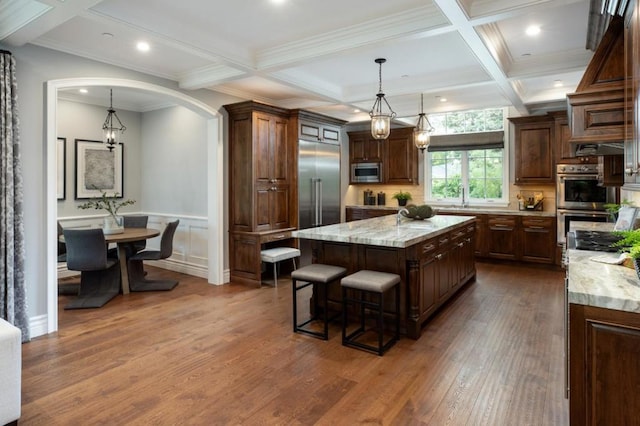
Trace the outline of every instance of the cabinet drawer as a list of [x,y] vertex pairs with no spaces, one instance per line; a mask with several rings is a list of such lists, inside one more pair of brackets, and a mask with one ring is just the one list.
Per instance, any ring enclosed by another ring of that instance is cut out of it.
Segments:
[[419,249],[418,253],[420,256],[431,255],[435,253],[438,247],[438,244],[436,239],[432,239],[425,242],[421,244],[421,246]]
[[291,236],[291,232],[289,231],[285,231],[287,232],[280,232],[261,236],[261,243],[267,243],[275,241],[283,240],[292,238]]
[[515,228],[516,224],[516,217],[500,216],[495,216],[488,219],[488,224],[490,228]]
[[522,224],[524,228],[542,229],[543,228],[549,229],[552,227],[555,220],[554,218],[522,218]]

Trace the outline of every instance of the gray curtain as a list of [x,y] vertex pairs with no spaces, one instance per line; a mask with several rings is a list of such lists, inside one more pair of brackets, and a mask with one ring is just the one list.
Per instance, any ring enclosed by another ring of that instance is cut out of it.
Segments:
[[15,60],[10,52],[0,51],[0,215],[0,277],[2,281],[0,287],[0,316],[21,330],[23,343],[30,340],[26,307],[26,292],[24,276],[24,262],[25,258],[23,214],[23,190],[19,143],[19,123],[17,105],[17,88],[15,74]]

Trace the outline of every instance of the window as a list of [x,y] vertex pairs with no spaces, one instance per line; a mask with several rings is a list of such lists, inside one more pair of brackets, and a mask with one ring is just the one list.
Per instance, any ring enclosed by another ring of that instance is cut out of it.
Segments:
[[488,109],[484,110],[429,115],[430,122],[435,129],[425,160],[426,170],[426,190],[425,199],[433,203],[452,204],[467,204],[481,205],[506,203],[508,199],[508,170],[504,145],[504,109]]

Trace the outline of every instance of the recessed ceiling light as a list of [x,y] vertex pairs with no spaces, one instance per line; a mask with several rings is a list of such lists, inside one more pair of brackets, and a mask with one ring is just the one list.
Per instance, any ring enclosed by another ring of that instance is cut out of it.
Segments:
[[359,109],[354,109],[353,112],[355,113],[359,113],[362,111]]
[[83,94],[87,94],[88,92],[88,90],[84,88],[80,89],[79,88],[79,92]]
[[278,5],[283,4],[287,1],[285,0],[270,0],[271,2],[272,3]]
[[538,35],[541,31],[540,26],[534,25],[532,25],[526,28],[526,34],[529,36],[534,36]]
[[115,36],[111,33],[106,32],[102,33],[102,35],[104,38],[112,38]]
[[142,52],[146,52],[150,50],[150,44],[144,41],[141,41],[136,44],[137,49]]
[[555,80],[554,83],[554,87],[562,87],[563,85],[563,84],[562,80]]
[[447,102],[447,98],[443,97],[439,97],[439,101],[442,102]]

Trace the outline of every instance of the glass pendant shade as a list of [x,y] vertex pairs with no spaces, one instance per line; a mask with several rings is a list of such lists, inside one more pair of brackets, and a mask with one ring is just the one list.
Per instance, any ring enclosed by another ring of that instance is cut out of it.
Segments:
[[112,90],[110,90],[110,107],[108,110],[108,114],[102,127],[103,133],[103,142],[111,152],[116,145],[121,142],[122,136],[126,128],[121,122],[112,106]]
[[423,152],[429,146],[430,140],[430,133],[434,130],[424,112],[423,111],[423,96],[421,93],[421,111],[415,128],[413,134],[414,142],[415,146]]
[[[379,64],[379,90],[376,96],[377,96],[373,106],[369,114],[371,118],[371,134],[374,139],[386,139],[390,133],[391,120],[397,115],[391,108],[385,97],[384,93],[382,91],[382,85],[381,68],[386,59],[382,58],[379,58],[374,61]],[[386,105],[387,113],[382,109],[385,104]]]

